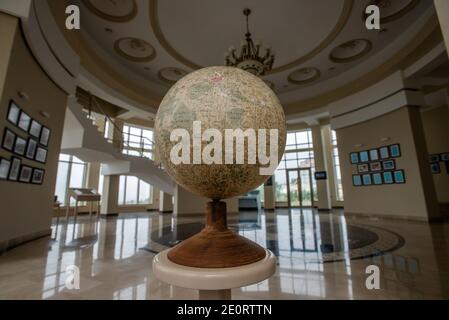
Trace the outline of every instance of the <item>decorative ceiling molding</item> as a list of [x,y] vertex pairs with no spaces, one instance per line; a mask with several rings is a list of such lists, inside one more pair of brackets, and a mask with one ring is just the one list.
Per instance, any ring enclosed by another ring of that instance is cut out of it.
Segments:
[[332,62],[339,63],[346,63],[354,61],[363,57],[368,54],[371,50],[373,46],[370,40],[364,39],[355,39],[343,43],[333,49],[330,54],[329,58]]
[[160,80],[165,83],[171,85],[175,84],[176,82],[184,76],[187,75],[188,72],[179,68],[171,67],[160,69],[157,75],[159,80]]
[[[386,16],[381,16],[380,23],[383,24],[391,22],[401,18],[417,6],[421,0],[401,0],[404,2],[409,2],[399,10],[391,12],[388,12],[388,9],[391,8],[392,3],[398,3],[402,1],[381,0],[373,0],[366,6],[373,5],[377,5],[381,10],[381,14],[386,12]],[[367,16],[364,12],[362,16],[363,21],[366,21]]]
[[[125,37],[117,40],[114,44],[114,50],[117,54],[126,59],[131,61],[140,63],[144,62],[148,62],[152,60],[156,57],[156,52],[153,46],[144,40],[132,37]],[[145,55],[138,55],[142,53]]]
[[[348,21],[354,5],[354,0],[345,0],[342,12],[337,23],[325,39],[316,47],[306,54],[298,58],[291,62],[275,68],[267,74],[272,74],[282,72],[295,67],[311,59],[320,53],[332,43],[341,32]],[[153,31],[156,37],[164,49],[175,59],[186,66],[195,70],[203,68],[204,67],[191,61],[178,52],[174,48],[165,37],[160,26],[158,12],[158,0],[149,0],[149,9],[150,23]]]
[[132,6],[130,11],[124,14],[120,15],[113,15],[106,13],[95,5],[94,2],[99,2],[92,0],[82,0],[83,4],[93,13],[99,17],[106,20],[114,22],[123,23],[134,19],[137,14],[138,10],[136,0],[122,0],[118,2],[108,1],[110,2],[101,2],[101,4],[107,3],[114,6],[120,10],[124,8],[119,8],[121,3],[122,7],[124,5]]
[[288,82],[289,82],[296,85],[303,85],[311,83],[315,81],[320,78],[321,74],[320,70],[316,68],[312,67],[306,67],[308,68],[303,68],[296,70],[289,74],[288,79],[287,77]]

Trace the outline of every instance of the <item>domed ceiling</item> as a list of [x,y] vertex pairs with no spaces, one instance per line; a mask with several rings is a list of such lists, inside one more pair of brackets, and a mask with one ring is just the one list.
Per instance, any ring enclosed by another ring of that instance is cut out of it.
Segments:
[[[265,45],[270,45],[276,54],[273,70],[263,78],[269,86],[273,88],[283,102],[287,103],[308,98],[345,84],[336,78],[344,74],[352,74],[352,79],[362,76],[376,66],[367,62],[387,47],[395,45],[397,39],[407,31],[433,3],[427,0],[277,0],[230,0],[222,1],[188,0],[72,0],[66,2],[81,6],[82,32],[96,52],[133,83],[150,87],[162,96],[180,78],[198,68],[224,64],[224,54],[231,45],[239,47],[245,32],[245,22],[242,10],[246,7],[251,8],[250,27],[254,41],[259,40]],[[367,4],[377,4],[381,9],[381,31],[365,29],[364,12]]]

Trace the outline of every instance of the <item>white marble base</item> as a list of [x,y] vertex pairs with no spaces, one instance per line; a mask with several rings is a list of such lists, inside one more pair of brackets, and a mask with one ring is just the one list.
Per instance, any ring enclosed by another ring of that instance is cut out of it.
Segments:
[[272,252],[267,249],[265,258],[255,263],[243,266],[228,268],[194,268],[176,264],[169,260],[167,256],[169,250],[165,250],[154,257],[153,262],[153,271],[157,278],[162,281],[172,285],[184,288],[200,290],[199,299],[231,299],[230,289],[239,288],[260,282],[270,277],[275,273],[276,267],[276,258]]

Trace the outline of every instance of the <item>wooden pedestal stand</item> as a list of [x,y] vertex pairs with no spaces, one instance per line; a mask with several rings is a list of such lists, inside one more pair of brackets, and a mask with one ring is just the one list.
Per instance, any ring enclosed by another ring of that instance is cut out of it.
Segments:
[[241,266],[251,264],[261,260],[266,257],[266,250],[257,244],[229,230],[227,226],[226,207],[226,203],[221,201],[207,202],[206,209],[206,227],[199,233],[175,246],[168,254],[168,259],[177,264],[191,267],[202,268],[228,268]]
[[161,252],[154,257],[152,266],[155,276],[162,281],[172,285],[184,288],[195,289],[199,291],[200,300],[213,299],[227,300],[231,299],[231,289],[258,283],[272,276],[276,269],[276,258],[272,252],[241,236],[234,233],[227,228],[226,215],[226,203],[218,201],[208,202],[206,207],[207,219],[205,228],[198,234],[184,241],[175,247]]

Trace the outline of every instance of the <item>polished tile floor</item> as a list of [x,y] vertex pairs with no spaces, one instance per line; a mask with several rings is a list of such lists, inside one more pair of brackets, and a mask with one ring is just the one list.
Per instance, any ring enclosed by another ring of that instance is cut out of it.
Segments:
[[[346,217],[339,211],[322,214],[310,209],[284,209],[273,212],[244,212],[229,218],[230,228],[272,250],[278,258],[278,267],[275,275],[270,279],[254,285],[233,290],[233,299],[449,299],[449,223],[431,224],[416,222]],[[20,246],[0,256],[0,299],[198,299],[197,291],[173,287],[157,280],[151,272],[152,259],[156,253],[178,243],[201,229],[202,217],[175,219],[170,215],[160,215],[156,213],[122,214],[117,218],[94,220],[84,216],[75,224],[61,220],[58,227],[54,226],[52,238],[44,238]],[[365,285],[367,265],[378,265],[381,272],[381,290],[367,290]],[[80,270],[80,290],[70,290],[65,287],[66,267],[76,265]]]

